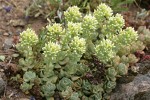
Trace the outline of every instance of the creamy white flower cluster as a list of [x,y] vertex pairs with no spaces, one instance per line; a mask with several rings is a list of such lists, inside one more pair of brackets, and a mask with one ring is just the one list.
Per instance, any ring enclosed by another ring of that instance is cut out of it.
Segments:
[[76,53],[79,54],[83,55],[81,54],[85,53],[86,49],[85,46],[86,48],[86,43],[84,38],[80,38],[77,36],[75,37],[74,38],[71,42],[70,45],[71,50]]
[[76,6],[72,6],[74,7],[69,7],[65,13],[64,11],[65,18],[67,22],[76,22],[80,21],[82,16],[80,12],[78,7]]
[[95,51],[96,49],[96,54],[101,61],[105,63],[107,63],[110,59],[111,61],[111,57],[112,59],[115,55],[115,52],[113,51],[114,45],[115,44],[111,43],[113,42],[108,39],[105,40],[104,38],[101,42],[100,40],[100,42],[97,46],[96,44]]
[[83,34],[84,38],[88,38],[91,39],[89,38],[93,36],[95,32],[98,27],[98,22],[94,16],[90,15],[86,15],[83,19],[82,26],[83,30]]
[[45,58],[49,60],[55,61],[58,54],[61,50],[61,46],[59,44],[55,43],[54,43],[50,41],[51,42],[46,43],[44,47],[42,48],[44,52],[45,53],[43,53]]
[[106,23],[106,25],[105,23],[102,27],[102,31],[105,35],[109,35],[107,37],[111,35],[117,34],[121,31],[125,24],[125,22],[122,15],[121,14],[117,14],[114,16],[110,17]]
[[99,24],[103,23],[101,24],[103,24],[104,21],[108,19],[108,18],[112,16],[113,12],[111,8],[105,4],[100,4],[94,12],[94,15],[97,20],[98,20]]
[[[57,24],[49,25],[46,27],[48,31],[46,35],[48,41],[47,42],[43,48],[45,58],[46,57],[51,57],[57,59],[56,57],[57,53],[63,50],[67,50],[68,51],[64,51],[69,54],[75,52],[79,54],[80,56],[78,57],[81,57],[83,53],[85,53],[87,49],[89,50],[90,43],[93,43],[92,51],[93,51],[94,48],[95,53],[101,61],[106,62],[107,62],[112,59],[117,52],[117,50],[113,48],[119,48],[119,45],[130,45],[132,42],[137,40],[137,32],[133,30],[135,29],[129,27],[123,30],[124,24],[125,22],[123,18],[124,17],[119,14],[113,15],[113,12],[111,8],[106,5],[102,3],[98,7],[94,12],[93,14],[88,14],[84,16],[83,17],[79,10],[78,6],[69,7],[67,11],[65,12],[64,13],[66,21],[66,25],[64,26],[61,24]],[[28,29],[22,33],[21,34],[21,41],[20,45],[26,46],[30,46],[34,45],[38,42],[38,38],[34,31],[30,30],[32,29]],[[101,37],[100,40],[96,40],[98,39],[96,38],[102,35],[102,39]],[[92,42],[94,39],[95,43]]]
[[64,32],[62,27],[61,24],[55,23],[52,25],[50,25],[50,24],[46,26],[47,30],[48,30],[47,35],[49,36],[47,36],[49,40],[53,41],[54,42],[55,42],[62,36]]
[[119,32],[121,33],[118,35],[117,36],[115,39],[116,42],[114,43],[121,45],[129,45],[133,42],[137,40],[138,36],[137,32],[131,27],[128,27],[124,30]]
[[22,32],[20,35],[20,43],[19,44],[20,46],[25,48],[30,47],[34,45],[38,42],[38,37],[35,33],[35,31],[33,31],[33,30],[28,28],[27,30]]

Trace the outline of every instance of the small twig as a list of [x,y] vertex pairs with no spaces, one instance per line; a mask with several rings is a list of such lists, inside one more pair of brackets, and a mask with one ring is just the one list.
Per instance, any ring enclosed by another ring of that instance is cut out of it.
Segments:
[[5,84],[4,95],[2,96],[6,97],[7,85],[7,80]]
[[12,59],[12,56],[7,64],[7,66],[11,63]]
[[5,0],[4,1],[5,3],[9,5],[13,5],[15,8],[16,6],[12,1],[11,3]]
[[12,53],[0,53],[0,55],[10,55]]
[[134,2],[137,7],[141,10],[143,9],[138,5],[138,3],[136,1],[136,0]]

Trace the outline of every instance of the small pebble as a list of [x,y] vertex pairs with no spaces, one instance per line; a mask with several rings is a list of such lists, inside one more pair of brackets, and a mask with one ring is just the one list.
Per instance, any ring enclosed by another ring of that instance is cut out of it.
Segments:
[[9,33],[5,33],[2,35],[6,36],[9,36]]
[[3,46],[4,50],[7,50],[11,48],[12,46],[13,48],[13,39],[11,38],[6,38],[4,42],[4,48]]

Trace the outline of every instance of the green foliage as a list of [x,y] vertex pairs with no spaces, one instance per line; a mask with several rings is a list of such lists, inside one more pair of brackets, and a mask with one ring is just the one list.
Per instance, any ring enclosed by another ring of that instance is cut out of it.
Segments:
[[117,73],[115,69],[116,68],[111,67],[113,68],[108,68],[107,73],[107,77],[112,81],[116,81],[116,77]]
[[79,95],[77,92],[76,92],[72,93],[72,94],[70,98],[70,100],[80,100]]
[[53,95],[55,92],[56,87],[55,84],[51,83],[52,82],[47,81],[46,84],[41,87],[41,91],[43,92],[43,96],[49,97],[53,96]]
[[140,34],[138,38],[139,38],[139,40],[143,42],[146,46],[147,44],[149,48],[150,46],[150,30],[145,27],[147,26],[140,26],[138,30],[139,34]]
[[25,82],[34,81],[34,80],[36,77],[36,73],[32,72],[33,71],[28,71],[27,73],[26,71],[23,77],[23,79]]
[[21,84],[20,88],[23,92],[28,93],[28,90],[32,89],[32,87],[34,84],[32,82],[32,84],[24,82],[25,83]]
[[128,70],[127,66],[125,64],[121,63],[117,66],[118,73],[119,75],[123,75],[127,74]]
[[[128,10],[128,6],[129,6],[135,2],[135,0],[33,0],[31,4],[27,9],[26,11],[26,15],[27,17],[30,16],[38,17],[41,16],[45,18],[45,19],[48,18],[59,18],[61,20],[63,15],[63,11],[70,7],[71,6],[77,6],[75,7],[74,8],[72,15],[71,12],[70,14],[70,18],[75,15],[73,13],[75,13],[77,14],[76,16],[80,17],[82,16],[78,15],[78,13],[79,12],[74,12],[75,11],[79,8],[76,7],[79,7],[81,12],[85,13],[89,13],[94,11],[94,9],[96,9],[99,4],[104,3],[108,4],[113,10],[115,12],[119,12],[123,11]],[[103,14],[99,13],[99,16],[103,15],[105,13],[106,14],[111,14],[106,12],[103,13]],[[106,9],[104,4],[104,6],[102,8]],[[108,9],[108,11],[109,13],[110,9]],[[77,18],[77,20],[81,20],[79,19]],[[73,18],[72,20],[74,20]],[[102,18],[101,20],[103,20]]]
[[[82,15],[79,10],[78,6],[69,7],[67,11],[64,14],[66,23],[60,24],[55,23],[47,25],[45,29],[37,36],[33,30],[29,29],[21,33],[20,39],[20,43],[15,47],[19,50],[23,57],[19,61],[19,67],[23,72],[22,78],[23,82],[20,88],[25,92],[31,89],[33,85],[38,85],[41,91],[41,95],[48,99],[54,96],[55,91],[58,91],[59,95],[66,100],[101,100],[115,88],[116,84],[116,78],[121,75],[125,75],[128,73],[128,69],[129,65],[137,62],[138,60],[133,53],[138,50],[143,50],[142,44],[143,42],[138,40],[138,34],[133,28],[129,27],[123,30],[124,24],[123,17],[119,14],[113,15],[112,9],[108,6],[104,4],[100,4],[93,14]],[[94,59],[93,57],[94,55],[97,59],[90,62],[89,59]],[[134,51],[132,48],[133,44],[135,46]],[[96,75],[101,76],[96,79]],[[140,43],[139,45],[135,44]],[[137,47],[136,46],[141,46]]]
[[117,12],[129,10],[128,9],[127,7],[123,7],[131,4],[132,4],[136,1],[134,0],[108,0],[109,2],[109,4],[113,10]]
[[64,77],[64,78],[61,79],[57,85],[57,89],[61,91],[66,90],[68,86],[69,88],[72,84],[72,81],[69,79]]
[[0,61],[4,61],[5,60],[5,56],[1,55],[0,56]]

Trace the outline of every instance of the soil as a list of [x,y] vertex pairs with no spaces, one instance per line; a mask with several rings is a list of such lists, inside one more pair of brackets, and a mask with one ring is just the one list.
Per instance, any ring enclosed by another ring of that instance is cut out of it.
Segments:
[[8,41],[13,42],[8,45],[14,45],[15,45],[18,40],[19,36],[19,33],[28,28],[28,27],[32,28],[38,33],[41,28],[47,24],[47,21],[44,19],[39,17],[37,18],[26,18],[25,13],[25,9],[28,7],[32,0],[0,0],[0,55],[4,55],[7,59],[8,60],[4,62],[0,62],[0,74],[6,82],[6,88],[0,100],[29,100],[31,97],[31,95],[26,95],[22,92],[19,89],[18,84],[10,83],[8,79],[8,78],[10,75],[11,74],[15,74],[14,72],[12,73],[9,72],[13,72],[9,70],[15,70],[15,69],[17,66],[17,59],[12,59],[11,61],[11,55],[17,52],[13,47],[6,45],[6,50],[4,44],[8,38]]
[[[14,45],[18,42],[19,38],[19,33],[28,28],[29,27],[33,28],[36,32],[37,34],[46,24],[47,26],[48,21],[39,16],[39,17],[36,18],[32,17],[28,18],[30,17],[25,16],[25,11],[27,7],[28,7],[32,0],[0,0],[0,55],[4,55],[6,58],[7,59],[3,62],[0,62],[0,75],[6,82],[6,88],[3,95],[2,95],[0,100],[34,100],[34,99],[31,95],[27,95],[21,92],[21,91],[16,83],[11,83],[9,80],[11,74],[15,74],[15,72],[17,69],[17,58],[15,59],[13,58],[12,60],[12,54],[17,53],[19,53],[15,49],[13,45]],[[149,30],[150,28],[150,10],[146,13],[148,14],[144,14],[137,18],[137,12],[139,12],[142,8],[141,9],[140,5],[132,5],[129,7],[129,11],[123,12],[122,13],[123,17],[124,16],[126,22],[126,26],[131,26],[135,28],[137,30],[139,26],[146,26]],[[9,43],[5,40],[10,40]],[[150,54],[149,52],[147,55]],[[149,48],[147,51],[148,52]]]

